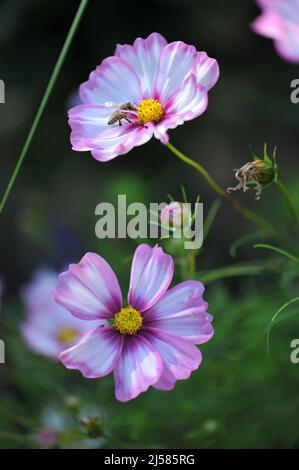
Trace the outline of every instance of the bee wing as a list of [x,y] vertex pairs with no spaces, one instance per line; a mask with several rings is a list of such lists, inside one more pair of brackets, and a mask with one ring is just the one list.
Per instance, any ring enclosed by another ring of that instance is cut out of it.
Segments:
[[111,101],[107,101],[109,102],[105,102],[105,107],[119,107],[119,104],[116,103]]

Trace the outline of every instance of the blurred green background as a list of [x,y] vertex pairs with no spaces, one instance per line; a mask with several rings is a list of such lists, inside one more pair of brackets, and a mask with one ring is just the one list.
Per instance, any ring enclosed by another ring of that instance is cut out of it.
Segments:
[[[234,185],[233,170],[250,160],[251,148],[259,155],[266,140],[271,146],[277,144],[281,177],[294,194],[299,208],[297,162],[299,106],[290,103],[290,83],[299,73],[298,67],[285,63],[276,54],[271,42],[255,35],[248,26],[259,12],[253,0],[209,0],[155,0],[106,2],[91,0],[16,185],[0,220],[0,272],[6,284],[3,308],[0,320],[0,336],[6,343],[6,365],[0,365],[0,447],[35,447],[34,433],[43,422],[46,413],[55,413],[67,421],[72,413],[65,403],[70,394],[79,397],[82,407],[91,406],[99,412],[114,440],[100,442],[96,445],[129,447],[212,448],[299,447],[298,365],[290,363],[290,341],[299,336],[297,315],[290,316],[274,328],[271,338],[271,356],[267,357],[265,333],[269,321],[280,306],[298,293],[298,280],[289,265],[282,272],[214,281],[207,286],[206,295],[214,319],[215,337],[202,348],[204,359],[202,366],[188,381],[179,382],[173,392],[165,393],[152,390],[127,404],[118,403],[114,398],[112,378],[90,381],[28,351],[23,343],[18,330],[25,313],[19,297],[20,286],[29,281],[35,269],[44,265],[59,270],[71,261],[78,261],[86,251],[97,251],[108,260],[121,279],[124,293],[128,284],[130,265],[128,261],[137,244],[130,240],[98,240],[94,233],[96,205],[102,201],[116,202],[117,194],[127,194],[129,202],[167,201],[167,192],[180,199],[180,186],[184,185],[192,203],[199,193],[206,213],[216,197],[199,176],[178,160],[155,139],[106,165],[97,162],[87,153],[76,153],[71,150],[66,112],[79,85],[103,58],[113,55],[116,43],[132,43],[136,37],[158,31],[170,41],[181,39],[220,61],[221,79],[211,92],[208,110],[203,116],[170,132],[171,142],[206,167],[222,187]],[[0,77],[6,83],[6,103],[0,106],[0,134],[1,150],[0,191],[4,190],[77,6],[77,1],[0,0]],[[251,261],[268,255],[264,252],[254,250],[251,242],[239,250],[233,260],[228,250],[233,241],[256,229],[223,204],[220,209],[198,261],[198,271],[206,271],[237,262]],[[254,194],[237,194],[239,201],[270,219],[279,228],[289,225],[289,218],[276,188],[265,191],[259,203],[254,200]],[[79,446],[70,439],[64,446]],[[296,305],[287,312],[296,314]]]

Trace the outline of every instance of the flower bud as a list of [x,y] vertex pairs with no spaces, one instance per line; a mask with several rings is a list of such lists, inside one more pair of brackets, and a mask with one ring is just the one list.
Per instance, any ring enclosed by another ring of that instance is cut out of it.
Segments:
[[187,205],[179,202],[172,202],[162,209],[160,217],[161,222],[163,225],[170,226],[176,228],[181,228],[184,222],[185,221],[190,220],[191,216],[190,210]]
[[278,179],[278,167],[276,161],[276,146],[274,149],[272,159],[267,155],[267,144],[264,145],[264,160],[253,155],[253,161],[245,164],[239,169],[235,170],[235,177],[239,182],[237,186],[228,188],[227,191],[229,193],[233,191],[242,190],[245,192],[249,190],[252,185],[256,191],[256,195],[255,199],[259,200],[263,189],[269,186]]

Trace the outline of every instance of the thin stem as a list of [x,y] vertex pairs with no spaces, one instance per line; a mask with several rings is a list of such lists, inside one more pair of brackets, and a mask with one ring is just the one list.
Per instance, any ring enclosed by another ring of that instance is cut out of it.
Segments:
[[282,194],[286,202],[290,212],[292,218],[295,225],[298,230],[299,228],[299,220],[298,215],[294,206],[293,203],[292,199],[288,191],[280,179],[277,179],[276,183]]
[[75,34],[85,9],[88,3],[88,0],[81,0],[80,4],[66,38],[56,63],[37,111],[28,134],[16,165],[13,171],[1,201],[0,206],[0,214],[1,214],[5,206],[7,200],[13,187],[18,174],[29,149],[30,145],[35,134],[42,116],[59,74]]
[[245,276],[251,276],[260,275],[267,272],[273,272],[280,271],[283,265],[282,261],[277,262],[273,260],[267,261],[264,260],[263,263],[259,263],[259,261],[255,261],[251,263],[238,263],[226,266],[213,270],[206,272],[200,273],[197,278],[206,285],[225,278]]
[[196,274],[196,252],[194,249],[190,249],[189,252],[189,265],[190,279],[194,279],[194,278]]
[[188,165],[196,169],[204,178],[208,184],[222,199],[230,204],[232,208],[246,219],[252,222],[261,227],[274,238],[282,242],[282,238],[275,228],[267,221],[250,210],[242,206],[239,202],[234,199],[218,185],[204,168],[197,162],[188,157],[180,151],[169,142],[166,146],[180,159]]
[[267,335],[266,333],[267,341],[267,354],[270,355],[270,334],[272,326],[279,314],[284,310],[290,305],[294,303],[299,301],[299,297],[295,297],[286,303],[278,309],[272,318],[267,329]]

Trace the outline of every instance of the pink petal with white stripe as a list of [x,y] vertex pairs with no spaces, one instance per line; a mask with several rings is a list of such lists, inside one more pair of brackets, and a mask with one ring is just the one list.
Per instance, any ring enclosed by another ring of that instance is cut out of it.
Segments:
[[215,85],[219,78],[220,72],[218,62],[214,59],[209,57],[206,52],[202,51],[197,53],[196,59],[193,72],[196,78],[196,82],[203,87],[208,91]]
[[95,253],[87,253],[78,264],[71,264],[68,270],[60,275],[58,286],[54,289],[53,294],[56,301],[62,306],[71,312],[74,316],[85,320],[108,319],[114,316],[121,309],[122,303],[122,296],[118,281],[110,265],[101,257]]
[[143,244],[138,246],[135,252],[132,264],[131,271],[130,286],[128,296],[128,304],[132,306],[140,312],[142,312],[148,309],[152,306],[161,298],[168,288],[172,279],[173,275],[174,266],[172,257],[163,252],[162,248],[157,246],[153,248],[145,244]]
[[166,39],[158,33],[153,33],[145,39],[137,38],[134,42],[133,46],[129,45],[117,45],[115,55],[128,62],[137,74],[140,79],[143,99],[149,99],[153,97],[154,91],[154,83],[158,68],[160,56],[167,43]]
[[168,102],[165,108],[166,115],[165,118],[172,115],[178,116],[184,121],[190,120],[202,114],[206,110],[208,103],[208,97],[206,89],[200,85],[197,84],[195,75],[192,75],[185,80],[181,85],[176,92]]
[[160,356],[156,351],[152,344],[143,337],[138,334],[131,338],[127,337],[125,340],[121,356],[114,371],[115,389],[116,398],[121,401],[125,402],[137,397],[141,393],[145,391],[152,385],[158,381],[161,375],[163,366]]
[[168,101],[178,89],[181,84],[191,73],[193,68],[197,53],[195,48],[180,41],[177,41],[169,44],[165,47],[161,55],[159,63],[158,72],[155,83],[155,98],[159,100],[162,105],[166,105]]
[[59,357],[62,363],[69,369],[76,369],[80,371],[85,378],[97,378],[102,377],[110,373],[115,367],[120,357],[123,348],[124,338],[116,332],[110,327],[105,327],[101,326],[86,333],[76,345],[62,352]]
[[143,334],[146,339],[152,344],[154,349],[158,352],[163,361],[163,371],[159,381],[154,384],[154,388],[165,390],[171,390],[174,388],[176,380],[184,380],[189,378],[192,372],[198,368],[201,362],[202,358],[201,354],[197,347],[190,342],[175,335],[160,331],[155,328],[145,328]]
[[129,64],[118,57],[109,57],[102,62],[90,75],[89,80],[81,85],[80,90],[80,98],[84,104],[92,104],[105,105],[106,102],[113,102],[119,105],[127,102],[138,103],[141,101],[142,97],[140,83],[140,81],[132,67]]
[[191,341],[196,344],[200,344],[208,341],[213,335],[213,329],[211,324],[212,316],[207,313],[208,304],[202,298],[204,288],[203,284],[198,281],[190,281],[180,283],[168,291],[164,295],[154,306],[144,313],[144,325],[171,333]]
[[108,129],[98,136],[98,138],[94,139],[92,143],[92,148],[91,155],[97,160],[103,162],[109,161],[120,155],[126,154],[135,147],[142,145],[150,140],[153,135],[153,130],[152,126],[148,126],[148,127],[131,124],[126,124]]

